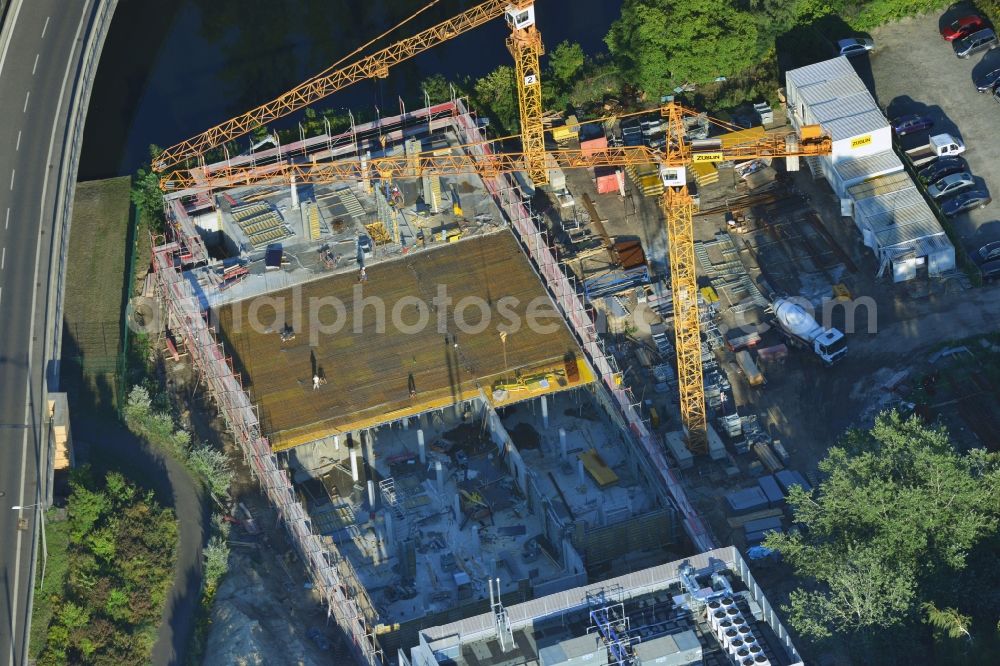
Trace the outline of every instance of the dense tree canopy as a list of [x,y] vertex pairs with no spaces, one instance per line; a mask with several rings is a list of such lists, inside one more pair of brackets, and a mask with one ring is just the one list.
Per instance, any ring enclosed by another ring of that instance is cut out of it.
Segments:
[[734,8],[734,4],[723,0],[626,0],[622,9],[621,18],[614,23],[605,40],[610,51],[626,75],[648,94],[659,96],[680,85],[709,83],[720,76],[732,76],[749,69],[756,59],[757,31],[752,15]]
[[549,55],[549,67],[556,81],[563,85],[570,84],[583,67],[585,62],[585,55],[579,43],[564,41],[554,48]]
[[68,505],[69,551],[52,555],[69,558],[67,578],[48,631],[39,664],[116,664],[147,663],[170,582],[177,541],[177,522],[172,512],[157,505],[150,494],[142,494],[119,474],[110,473],[102,487],[84,469],[75,473]]
[[[133,179],[130,195],[131,202],[135,207],[145,218],[147,222],[154,231],[161,231],[164,223],[163,200],[163,194],[159,185],[159,175],[148,168],[139,168]],[[149,149],[151,159],[155,159],[163,150],[157,146],[151,145]]]
[[476,81],[473,91],[474,97],[473,101],[474,105],[485,111],[490,115],[498,130],[503,133],[515,133],[519,131],[519,115],[518,100],[514,68],[503,64],[484,77]]
[[851,431],[819,466],[825,478],[813,497],[796,487],[788,498],[801,531],[768,537],[767,546],[779,551],[800,576],[813,583],[792,593],[789,620],[800,633],[815,639],[877,631],[912,623],[937,599],[954,592],[956,575],[965,570],[970,553],[979,544],[996,536],[1000,510],[1000,456],[980,450],[957,454],[943,429],[928,427],[915,417],[905,420],[894,412],[881,415],[870,431]]

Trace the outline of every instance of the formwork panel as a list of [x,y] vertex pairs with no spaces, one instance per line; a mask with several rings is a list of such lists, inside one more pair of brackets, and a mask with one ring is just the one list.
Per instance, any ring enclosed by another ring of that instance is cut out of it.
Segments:
[[[271,303],[284,303],[285,317],[279,322],[274,306],[259,306],[255,325],[249,316],[253,298],[223,307],[217,314],[220,331],[260,410],[262,426],[276,451],[333,434],[352,431],[485,395],[499,404],[584,384],[593,379],[581,351],[510,232],[498,232],[368,267],[366,281],[360,284],[356,274],[340,274],[267,295]],[[318,312],[315,299],[334,297],[345,306],[343,325],[337,333],[320,332],[319,326],[310,324],[310,311],[331,330],[338,314],[332,305]],[[456,307],[470,297],[489,308],[489,323],[482,331],[480,306],[470,304],[460,315],[466,330],[456,324]],[[536,320],[546,327],[529,327],[527,316],[531,302],[550,316]],[[420,321],[418,300],[427,307],[429,320],[423,328],[414,325]],[[510,321],[509,313],[522,324],[502,338],[500,332]],[[452,304],[435,308],[440,286]],[[381,300],[381,307],[368,302],[357,307],[355,289],[362,298]],[[294,339],[283,341],[280,332],[288,324],[294,331]],[[501,397],[493,392],[501,379],[508,390]],[[315,374],[326,380],[317,390],[312,386]],[[378,307],[384,308],[384,329],[378,325]],[[399,307],[401,327],[393,323],[393,310]],[[515,370],[527,381],[515,386]]]

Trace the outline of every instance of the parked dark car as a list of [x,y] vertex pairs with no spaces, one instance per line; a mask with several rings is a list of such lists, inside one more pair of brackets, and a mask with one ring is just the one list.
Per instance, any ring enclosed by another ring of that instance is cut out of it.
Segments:
[[983,208],[991,203],[991,198],[984,188],[977,188],[960,193],[941,202],[941,209],[945,216],[951,217],[976,208]]
[[960,58],[967,58],[976,53],[994,48],[998,45],[998,41],[996,33],[991,29],[984,29],[967,37],[957,40],[953,42],[953,48],[956,55]]
[[973,257],[978,265],[983,281],[988,282],[994,281],[1000,278],[1000,241],[994,241],[981,247]]
[[968,15],[959,18],[945,26],[941,29],[941,34],[944,39],[949,42],[966,37],[986,27],[986,24],[982,17],[975,15]]
[[898,136],[902,136],[916,132],[923,131],[929,129],[934,125],[933,120],[926,116],[915,114],[905,115],[892,121],[892,125],[893,129]]
[[974,80],[974,83],[978,92],[983,93],[988,93],[993,91],[1000,82],[1000,67]]
[[1000,241],[994,241],[983,246],[977,251],[979,263],[983,263],[995,260],[1000,260]]
[[990,282],[1000,278],[1000,260],[992,260],[982,263],[979,267],[983,282]]
[[968,166],[964,158],[957,157],[945,157],[939,158],[918,172],[918,177],[921,182],[926,184],[935,182],[946,176],[968,170]]

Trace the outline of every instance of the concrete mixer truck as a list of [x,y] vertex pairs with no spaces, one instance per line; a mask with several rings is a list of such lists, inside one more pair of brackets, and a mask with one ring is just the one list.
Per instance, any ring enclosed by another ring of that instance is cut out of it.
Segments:
[[816,322],[815,318],[799,304],[790,299],[778,298],[773,303],[773,308],[778,325],[784,333],[790,344],[810,349],[829,366],[847,354],[847,346],[844,334],[836,328],[826,329]]

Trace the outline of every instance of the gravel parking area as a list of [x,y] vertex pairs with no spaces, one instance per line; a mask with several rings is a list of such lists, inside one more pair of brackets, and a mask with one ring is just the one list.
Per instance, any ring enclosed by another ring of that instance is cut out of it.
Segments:
[[[987,189],[996,201],[986,207],[956,217],[953,224],[969,251],[974,251],[987,242],[1000,240],[1000,131],[1000,105],[989,95],[977,93],[973,84],[973,77],[1000,67],[1000,49],[974,55],[968,59],[957,59],[950,44],[940,37],[939,28],[943,21],[964,13],[961,9],[949,10],[947,17],[937,13],[905,20],[879,28],[872,33],[877,48],[869,60],[878,102],[891,118],[910,113],[926,113],[936,122],[930,133],[947,132],[962,139],[968,147],[965,157],[972,173]],[[904,137],[903,146],[908,149],[927,142],[928,132]],[[869,63],[858,63],[860,70],[866,69]]]

